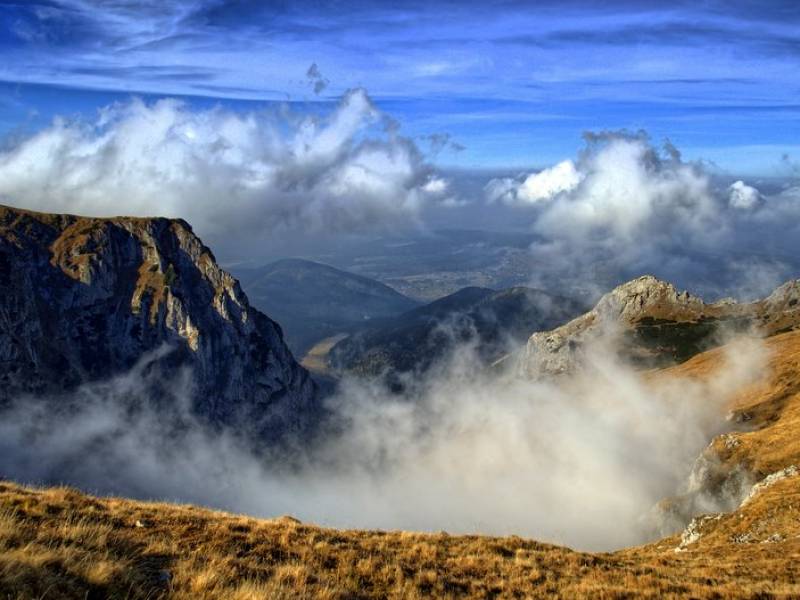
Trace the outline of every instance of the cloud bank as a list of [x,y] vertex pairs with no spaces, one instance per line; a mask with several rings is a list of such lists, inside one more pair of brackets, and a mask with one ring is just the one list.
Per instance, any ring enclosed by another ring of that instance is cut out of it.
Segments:
[[733,183],[729,189],[730,194],[729,199],[730,206],[737,209],[748,210],[757,207],[762,200],[760,192],[755,188],[744,183],[740,180]]
[[282,230],[350,232],[415,222],[423,205],[440,197],[446,188],[413,142],[399,135],[394,124],[379,112],[363,89],[348,91],[331,113],[321,117],[295,114],[288,108],[279,111],[239,113],[221,108],[195,110],[178,100],[166,99],[151,103],[137,100],[104,108],[93,122],[56,119],[53,124],[0,154],[0,201],[27,208],[101,216],[123,214],[142,216],[160,215],[185,218],[203,234]]
[[701,163],[684,161],[676,148],[667,142],[662,149],[654,146],[645,133],[604,132],[585,136],[586,146],[575,160],[566,160],[548,169],[514,178],[493,179],[486,187],[487,200],[529,210],[532,229],[542,239],[531,248],[542,264],[533,282],[557,290],[559,281],[570,281],[573,287],[595,285],[598,292],[645,271],[713,296],[723,290],[749,296],[762,294],[797,272],[798,262],[792,257],[800,206],[789,190],[767,196],[741,180],[725,186]]

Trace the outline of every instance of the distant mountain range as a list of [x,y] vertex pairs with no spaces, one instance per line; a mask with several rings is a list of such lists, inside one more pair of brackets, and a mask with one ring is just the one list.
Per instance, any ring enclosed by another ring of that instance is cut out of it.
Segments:
[[375,280],[312,261],[299,259],[283,259],[259,268],[234,270],[253,304],[277,320],[283,328],[286,340],[295,355],[302,356],[317,342],[332,335],[355,330],[372,320],[395,316],[419,305],[416,301]]
[[400,231],[380,235],[337,237],[333,240],[302,240],[284,247],[267,246],[264,251],[277,258],[297,255],[384,283],[401,293],[422,303],[430,302],[456,292],[465,287],[482,287],[501,289],[527,284],[533,271],[542,267],[531,251],[531,244],[538,238],[529,232],[441,229],[432,231]]
[[476,353],[487,364],[501,357],[514,348],[522,345],[531,333],[563,323],[580,313],[585,307],[576,301],[539,290],[523,287],[516,287],[498,291],[486,288],[468,287],[443,298],[390,319],[380,320],[336,344],[331,350],[329,360],[334,368],[343,371],[372,376],[388,372],[399,373],[425,371],[461,344],[473,344]]

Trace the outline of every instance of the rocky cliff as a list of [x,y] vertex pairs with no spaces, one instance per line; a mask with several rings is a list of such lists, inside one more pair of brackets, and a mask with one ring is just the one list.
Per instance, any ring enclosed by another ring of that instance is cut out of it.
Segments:
[[190,394],[193,411],[215,425],[233,425],[251,428],[256,435],[267,436],[302,427],[307,416],[316,410],[315,388],[306,371],[297,364],[284,342],[280,326],[250,306],[237,281],[217,265],[213,255],[185,221],[160,218],[89,218],[39,213],[0,206],[0,405],[24,395],[57,397],[85,382],[105,379],[130,369],[148,352],[170,348],[170,352],[159,352],[152,367],[169,373],[182,366],[191,367],[193,386]]
[[553,330],[535,333],[530,337],[519,364],[520,372],[529,377],[557,374],[571,371],[582,356],[589,343],[600,338],[610,340],[622,359],[642,368],[659,367],[682,362],[703,351],[723,343],[727,334],[746,331],[759,335],[771,335],[800,327],[800,280],[786,282],[765,299],[749,303],[738,303],[730,298],[709,304],[685,291],[678,291],[673,285],[648,275],[627,282],[602,297],[593,310]]

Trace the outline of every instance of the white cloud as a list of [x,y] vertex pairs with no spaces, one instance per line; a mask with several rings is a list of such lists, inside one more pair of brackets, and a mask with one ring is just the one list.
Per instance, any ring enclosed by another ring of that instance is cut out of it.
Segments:
[[519,185],[513,178],[496,178],[489,181],[485,187],[485,191],[487,198],[490,202],[502,202],[511,205],[517,205],[516,196]]
[[492,200],[503,202],[510,205],[527,205],[551,200],[557,195],[574,190],[584,178],[584,174],[577,170],[575,164],[572,160],[565,160],[552,167],[529,175],[521,182],[508,178],[492,180],[487,187],[487,193]]
[[551,168],[529,175],[521,185],[517,194],[518,198],[524,201],[533,202],[549,200],[560,193],[572,191],[578,186],[584,177],[582,173],[578,172],[572,160],[565,160]]
[[445,193],[448,189],[449,186],[447,181],[441,178],[431,177],[428,181],[422,188],[425,192],[437,195]]
[[546,208],[536,227],[543,232],[558,232],[562,235],[573,237],[606,233],[620,240],[636,241],[648,237],[656,231],[676,225],[692,230],[702,226],[715,216],[715,201],[712,195],[710,178],[694,165],[659,156],[645,139],[620,136],[603,142],[584,154],[576,177],[582,180],[581,185],[573,188],[556,202]]
[[73,122],[62,119],[0,155],[0,201],[46,211],[63,211],[94,215],[160,215],[186,218],[201,232],[223,233],[231,230],[288,228],[316,231],[353,231],[401,222],[414,223],[423,204],[441,193],[446,183],[435,175],[415,145],[391,129],[363,90],[348,91],[330,115],[323,118],[282,111],[241,113],[219,108],[197,111],[176,100],[166,99],[150,104],[137,100],[104,108],[94,122]]
[[[546,170],[516,178],[493,179],[485,188],[489,200],[533,208],[531,227],[540,239],[533,247],[539,265],[533,274],[532,284],[553,289],[579,289],[591,294],[642,273],[652,273],[707,294],[740,292],[760,295],[783,279],[797,275],[791,261],[796,219],[800,204],[785,192],[767,197],[741,181],[721,190],[703,164],[682,161],[679,151],[668,143],[663,150],[654,147],[644,133],[603,133],[586,135],[587,146],[574,161],[566,160]],[[740,290],[742,269],[775,275],[759,289]]]
[[761,195],[757,189],[744,183],[740,180],[733,183],[729,188],[729,200],[730,206],[737,209],[748,210],[752,209],[758,206],[761,201]]

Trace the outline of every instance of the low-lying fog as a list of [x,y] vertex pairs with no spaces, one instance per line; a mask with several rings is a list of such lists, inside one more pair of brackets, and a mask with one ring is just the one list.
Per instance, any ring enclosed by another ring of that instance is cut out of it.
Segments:
[[[364,89],[348,91],[327,115],[299,115],[290,110],[241,113],[219,108],[200,111],[178,100],[136,101],[109,107],[94,120],[60,120],[0,152],[0,195],[30,208],[97,215],[125,213],[185,217],[214,248],[221,241],[246,254],[269,239],[357,234],[371,236],[424,225],[431,210],[454,227],[477,221],[490,228],[486,214],[502,214],[535,236],[529,252],[537,264],[528,283],[551,292],[583,290],[593,297],[631,276],[650,273],[696,291],[743,296],[762,295],[797,272],[796,246],[800,200],[796,166],[787,157],[784,181],[741,181],[700,161],[686,161],[672,144],[655,145],[644,132],[589,132],[578,155],[547,168],[508,176],[476,177],[461,191],[458,177],[437,170],[412,138],[398,134],[398,123],[375,106]],[[736,389],[763,371],[763,354],[752,344],[729,353],[727,364],[707,382],[652,380],[617,363],[601,343],[585,371],[553,384],[492,375],[477,367],[470,348],[461,348],[440,368],[413,384],[402,398],[375,385],[348,379],[329,403],[343,425],[303,448],[289,470],[285,461],[252,454],[229,434],[214,434],[198,423],[177,431],[146,409],[144,366],[108,382],[86,385],[77,394],[75,411],[55,414],[45,399],[22,398],[0,421],[0,473],[24,481],[62,481],[100,492],[195,502],[263,516],[286,514],[329,526],[419,529],[525,535],[584,548],[609,549],[648,539],[648,527],[641,519],[662,496],[679,492],[696,456],[724,425],[725,403]],[[185,406],[189,373],[172,373],[175,406]]]
[[588,364],[579,374],[556,382],[534,382],[507,375],[495,375],[478,368],[470,347],[463,347],[400,398],[377,385],[348,379],[329,402],[339,419],[339,428],[300,451],[291,470],[284,460],[255,455],[231,435],[214,433],[187,415],[190,372],[173,374],[173,399],[190,425],[177,431],[146,406],[145,391],[147,358],[129,373],[107,382],[83,386],[74,397],[76,409],[54,412],[46,399],[22,398],[0,423],[0,473],[27,482],[63,482],[99,493],[196,503],[266,517],[290,514],[310,523],[338,527],[516,534],[586,549],[612,549],[654,538],[653,525],[644,518],[659,498],[679,492],[697,455],[725,425],[725,405],[735,391],[763,373],[765,355],[757,341],[729,345],[723,367],[705,382],[648,376],[620,365],[602,341],[588,353]]

